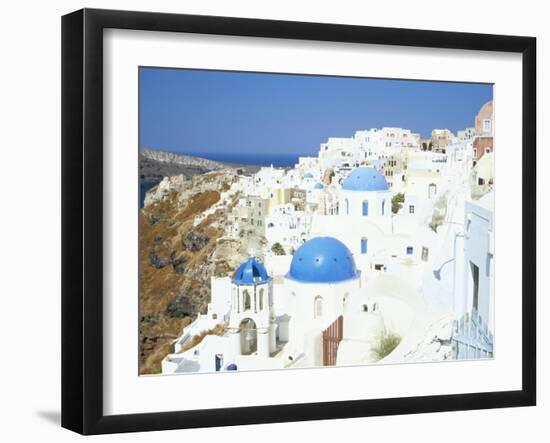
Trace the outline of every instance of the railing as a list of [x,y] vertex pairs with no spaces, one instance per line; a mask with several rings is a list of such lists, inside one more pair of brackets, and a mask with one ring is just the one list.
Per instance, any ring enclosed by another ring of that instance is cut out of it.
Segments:
[[487,324],[475,310],[471,313],[467,313],[461,318],[455,322],[453,330],[452,342],[453,354],[453,359],[470,359],[493,358],[493,334],[488,328]]

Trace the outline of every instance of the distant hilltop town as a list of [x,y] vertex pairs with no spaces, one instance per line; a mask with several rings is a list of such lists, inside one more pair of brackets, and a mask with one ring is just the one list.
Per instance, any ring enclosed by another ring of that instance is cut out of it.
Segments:
[[[144,306],[156,306],[165,295],[168,305],[162,314],[166,324],[185,317],[182,331],[154,349],[163,374],[387,363],[420,362],[493,357],[494,255],[493,235],[494,141],[493,101],[489,101],[472,118],[473,126],[454,134],[447,129],[435,129],[427,140],[406,128],[361,129],[349,138],[330,138],[319,146],[318,156],[301,157],[293,168],[262,167],[250,175],[221,166],[188,180],[180,176],[166,177],[146,194],[142,226],[153,245],[142,243],[143,293],[148,294]],[[161,271],[164,283],[173,279],[176,288],[149,288]],[[146,331],[149,317],[142,313],[142,326]],[[161,233],[169,231],[175,240],[168,241]],[[153,339],[142,334],[142,344]]]
[[142,148],[140,151],[140,183],[147,183],[153,185],[159,182],[165,177],[181,175],[187,178],[191,178],[196,175],[212,171],[217,171],[227,169],[232,169],[240,171],[242,173],[250,173],[255,172],[260,168],[256,166],[246,165],[229,164],[195,156]]

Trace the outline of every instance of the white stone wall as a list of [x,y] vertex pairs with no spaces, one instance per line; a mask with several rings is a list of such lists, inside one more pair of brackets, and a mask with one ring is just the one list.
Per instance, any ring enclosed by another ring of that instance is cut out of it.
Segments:
[[223,320],[226,318],[231,308],[231,279],[228,277],[211,277],[211,301],[208,307],[208,313],[211,317],[214,313],[218,319]]
[[[340,193],[339,204],[339,216],[346,217],[350,216],[355,217],[376,218],[383,217],[387,218],[391,217],[391,191],[351,191],[342,189]],[[363,202],[368,202],[368,215],[363,216]]]
[[288,253],[291,248],[296,249],[309,237],[311,222],[311,215],[305,211],[301,211],[295,210],[292,204],[280,205],[272,209],[271,214],[265,220],[265,236],[268,242],[269,249],[274,243],[280,243]]
[[[310,348],[315,344],[315,340],[307,340],[307,336],[320,338],[320,333],[339,317],[344,311],[344,300],[347,300],[360,289],[360,277],[342,282],[334,283],[306,283],[295,281],[291,279],[285,279],[285,290],[288,294],[289,314],[291,319],[290,326],[290,344],[296,349],[303,349],[305,354],[312,356],[318,355],[318,350]],[[316,315],[320,312],[315,309],[316,298],[321,300],[321,315]],[[310,357],[316,360],[314,364],[318,364],[318,357]]]
[[477,266],[478,272],[478,313],[488,325],[490,332],[494,331],[494,244],[492,198],[492,194],[488,194],[482,203],[466,202],[465,211],[464,271],[466,296],[462,299],[466,301],[461,313],[471,312],[474,302],[474,275],[473,266]]

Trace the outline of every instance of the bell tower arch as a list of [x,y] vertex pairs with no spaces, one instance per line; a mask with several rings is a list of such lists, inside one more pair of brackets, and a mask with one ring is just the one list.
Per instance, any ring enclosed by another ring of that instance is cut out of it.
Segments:
[[239,266],[232,280],[232,304],[230,313],[229,330],[235,355],[256,355],[268,358],[276,349],[275,332],[275,324],[273,312],[272,280],[262,263],[253,258],[249,259]]

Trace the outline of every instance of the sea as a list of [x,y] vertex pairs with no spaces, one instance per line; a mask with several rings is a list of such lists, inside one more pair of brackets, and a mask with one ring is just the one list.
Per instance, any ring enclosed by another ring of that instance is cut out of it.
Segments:
[[289,167],[293,166],[297,163],[300,156],[306,156],[306,154],[290,154],[268,153],[233,153],[229,152],[209,153],[196,153],[191,152],[187,153],[182,153],[182,154],[200,157],[215,161],[237,164],[247,165],[268,166],[272,165],[275,167]]
[[143,208],[144,204],[145,197],[148,190],[155,186],[160,182],[156,181],[146,181],[144,182],[140,182],[140,196],[139,194],[140,202],[140,208]]

